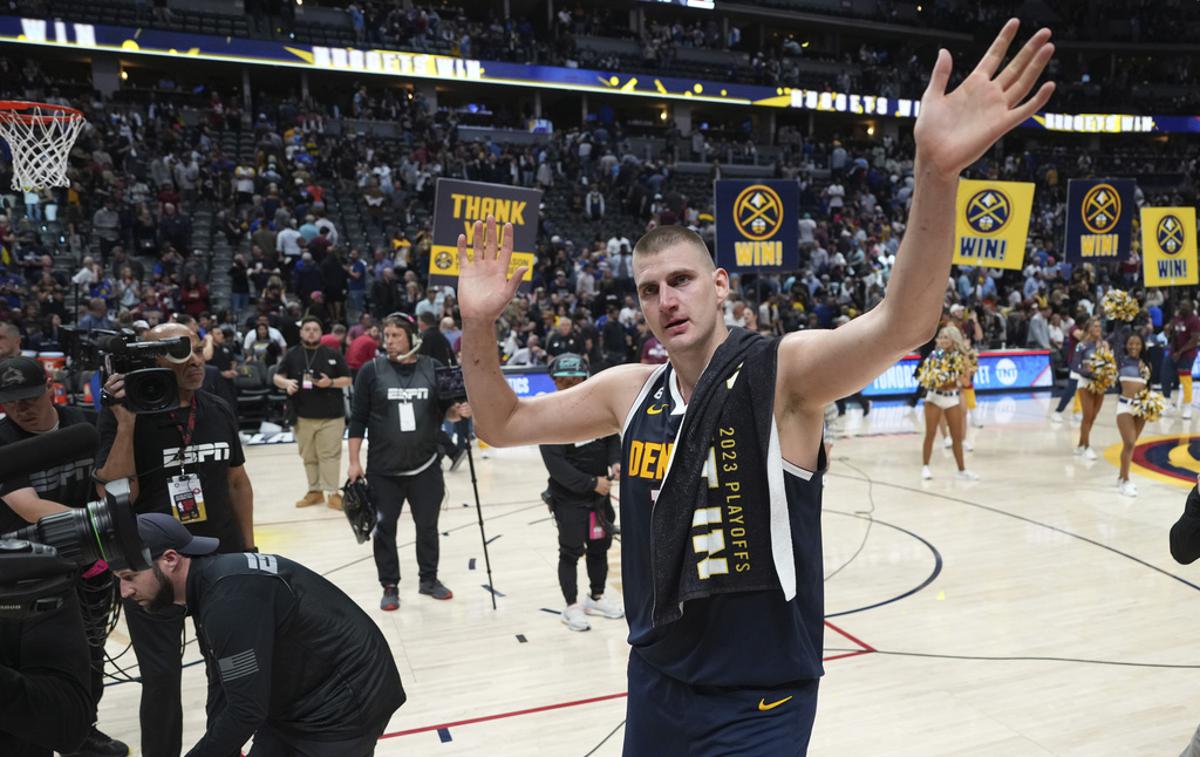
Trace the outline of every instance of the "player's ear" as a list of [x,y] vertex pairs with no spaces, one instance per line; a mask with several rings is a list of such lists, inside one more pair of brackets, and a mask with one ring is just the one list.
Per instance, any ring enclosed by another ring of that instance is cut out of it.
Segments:
[[724,303],[728,297],[730,290],[730,282],[728,272],[723,268],[718,267],[713,270],[711,275],[713,283],[716,289],[718,303]]

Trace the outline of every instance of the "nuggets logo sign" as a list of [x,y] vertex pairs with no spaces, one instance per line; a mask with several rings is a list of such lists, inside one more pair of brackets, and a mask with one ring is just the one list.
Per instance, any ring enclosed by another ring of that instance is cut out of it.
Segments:
[[966,213],[967,224],[974,230],[982,234],[989,234],[998,232],[1008,223],[1011,211],[1011,203],[1007,195],[997,189],[987,189],[977,193],[968,201]]
[[783,219],[782,203],[778,195],[769,187],[757,184],[748,187],[739,194],[734,204],[734,217],[738,230],[748,239],[760,241],[770,238],[778,231]]
[[1101,184],[1091,188],[1084,197],[1082,213],[1084,224],[1093,234],[1105,234],[1112,230],[1120,217],[1121,209],[1121,202],[1120,197],[1114,188],[1108,184]]
[[1068,185],[1068,212],[1064,250],[1070,262],[1085,262],[1098,260],[1118,260],[1128,255],[1133,214],[1135,206],[1133,199],[1135,184],[1131,179],[1103,179],[1099,180],[1071,180]]
[[1200,270],[1197,265],[1196,212],[1194,207],[1143,207],[1141,213],[1142,241],[1145,285],[1150,286],[1189,286],[1200,283]]
[[730,270],[794,270],[798,264],[798,232],[796,212],[799,202],[799,189],[795,181],[718,181],[715,185],[717,264]]
[[956,238],[954,264],[1007,269],[1022,268],[1035,185],[1031,183],[963,180],[959,184],[956,200]]
[[1178,218],[1173,215],[1166,215],[1161,218],[1155,230],[1157,244],[1162,251],[1169,255],[1174,255],[1182,249],[1183,243],[1183,228]]

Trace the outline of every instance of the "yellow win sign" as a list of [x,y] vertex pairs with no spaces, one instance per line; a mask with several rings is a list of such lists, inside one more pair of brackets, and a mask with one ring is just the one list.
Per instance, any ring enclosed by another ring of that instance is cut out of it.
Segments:
[[1196,212],[1194,207],[1144,207],[1141,211],[1141,226],[1145,284],[1149,287],[1183,286],[1200,284],[1200,269],[1198,269],[1196,236],[1197,232]]
[[956,204],[956,235],[953,263],[961,265],[1020,270],[1023,264],[1035,184],[1020,182],[961,180],[958,185]]

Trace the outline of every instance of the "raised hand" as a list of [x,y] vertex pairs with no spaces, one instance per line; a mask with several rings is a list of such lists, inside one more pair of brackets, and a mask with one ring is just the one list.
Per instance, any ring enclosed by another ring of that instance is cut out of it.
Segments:
[[922,165],[946,176],[955,176],[975,161],[1002,136],[1044,107],[1054,90],[1054,83],[1046,82],[1029,98],[1030,93],[1054,52],[1050,29],[1040,29],[1002,70],[998,70],[1019,27],[1018,19],[1011,19],[1003,28],[971,74],[953,92],[947,93],[946,89],[952,68],[952,59],[947,50],[940,50],[927,88],[922,98],[920,112],[914,131],[918,158]]
[[473,233],[473,253],[468,260],[466,236],[460,234],[457,241],[459,268],[458,304],[463,320],[496,321],[514,296],[528,267],[524,266],[517,268],[509,279],[508,272],[512,256],[513,226],[507,222],[498,235],[495,218],[489,214],[486,224],[477,220]]

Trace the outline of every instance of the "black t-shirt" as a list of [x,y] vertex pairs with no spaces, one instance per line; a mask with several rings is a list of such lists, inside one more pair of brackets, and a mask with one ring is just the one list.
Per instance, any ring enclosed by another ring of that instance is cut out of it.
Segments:
[[349,377],[349,370],[344,358],[341,354],[324,345],[320,345],[313,351],[300,346],[291,349],[281,361],[276,374],[296,381],[302,386],[291,398],[299,418],[320,419],[341,418],[345,417],[344,394],[342,388],[332,387],[303,389],[303,378],[306,371],[312,372],[312,381],[318,380],[323,373],[331,378]]
[[[221,541],[220,552],[241,552],[244,548],[242,534],[233,510],[228,478],[230,468],[243,466],[245,460],[234,412],[223,399],[202,390],[195,393],[195,426],[188,447],[182,449],[191,407],[180,407],[167,412],[138,415],[134,435],[134,458],[138,476],[139,494],[134,506],[138,513],[159,512],[173,514],[167,481],[181,473],[181,463],[184,474],[198,474],[206,513],[206,519],[185,524],[196,535],[216,537]],[[97,467],[104,467],[117,432],[116,420],[111,410],[106,407],[99,416],[100,448],[96,460]]]
[[[47,469],[11,478],[0,485],[0,498],[20,489],[32,486],[42,499],[73,507],[83,507],[91,500],[97,498],[92,476],[94,461],[91,455],[81,459],[61,462]],[[0,421],[0,445],[5,445],[37,436],[18,427],[9,416]],[[6,504],[0,500],[0,533],[5,533],[30,525]],[[90,422],[79,408],[55,406],[61,428]]]
[[546,352],[552,356],[556,356],[566,353],[583,354],[584,341],[578,335],[573,332],[565,336],[556,330],[546,339]]

